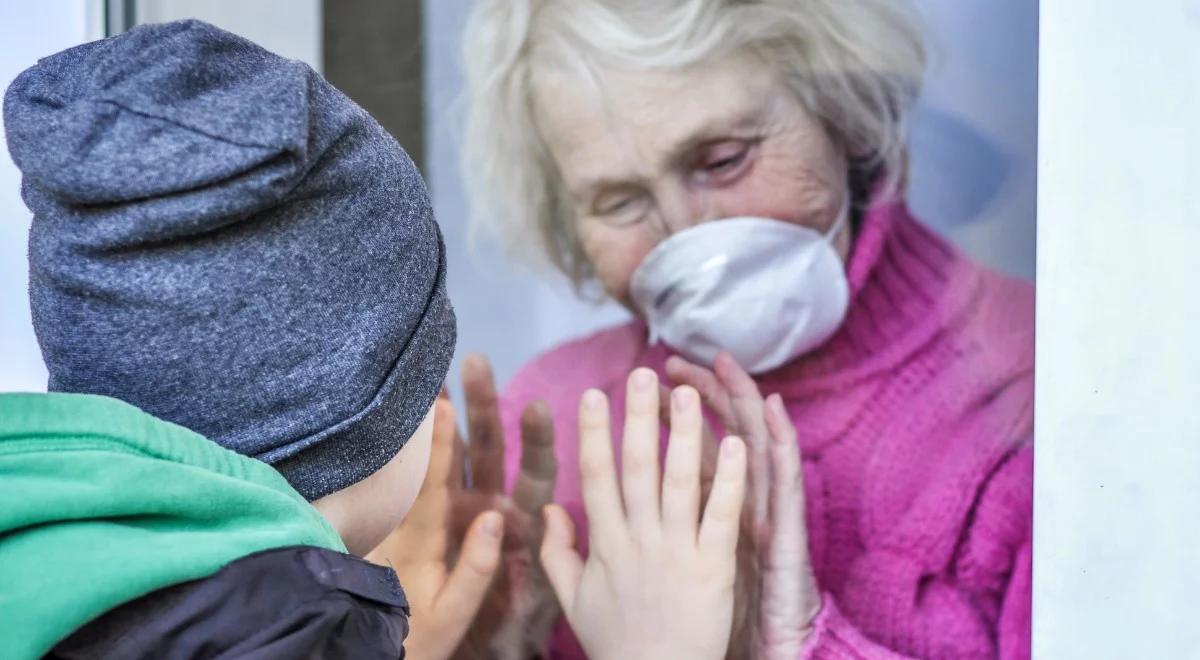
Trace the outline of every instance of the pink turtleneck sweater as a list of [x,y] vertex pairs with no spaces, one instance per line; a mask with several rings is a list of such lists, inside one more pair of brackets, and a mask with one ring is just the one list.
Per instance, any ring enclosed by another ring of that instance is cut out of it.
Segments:
[[[802,450],[807,503],[806,522],[814,570],[824,602],[804,654],[812,658],[1026,658],[1030,652],[1034,298],[1032,286],[981,268],[910,217],[904,205],[876,206],[867,213],[847,269],[853,297],[843,328],[821,348],[757,380],[764,394],[780,392],[796,425]],[[545,399],[554,414],[559,468],[556,497],[576,519],[583,544],[586,530],[578,478],[577,404],[584,389],[597,386],[610,396],[616,427],[621,429],[625,378],[636,366],[649,366],[663,375],[668,348],[647,345],[644,325],[632,322],[553,349],[524,367],[502,393],[502,412],[509,438],[519,438],[519,413],[530,400]],[[553,647],[555,657],[582,657],[568,631],[560,630]],[[510,441],[507,462],[510,480],[518,469],[519,443]]]

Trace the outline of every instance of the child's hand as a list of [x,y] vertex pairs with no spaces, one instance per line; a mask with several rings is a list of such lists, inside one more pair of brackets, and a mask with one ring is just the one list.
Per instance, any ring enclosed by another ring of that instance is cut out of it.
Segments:
[[[428,475],[414,507],[398,528],[367,558],[395,566],[413,608],[413,624],[407,647],[412,658],[485,658],[501,660],[529,658],[542,652],[559,613],[558,605],[533,550],[540,545],[543,526],[538,512],[552,498],[556,469],[553,428],[548,409],[541,403],[530,404],[521,418],[521,468],[511,497],[504,493],[504,435],[490,366],[481,355],[466,358],[462,367],[470,442],[464,442],[455,422],[453,407],[445,396],[437,402],[433,447]],[[495,521],[502,530],[493,553],[490,539],[480,537],[482,522]],[[438,593],[455,603],[454,608],[438,612],[428,608]],[[468,464],[472,478],[469,486],[464,483]],[[464,577],[454,583],[461,570]]]
[[563,508],[553,505],[546,507],[547,529],[540,556],[568,620],[589,656],[596,660],[619,658],[722,658],[728,646],[733,612],[736,544],[746,482],[746,451],[740,439],[728,437],[721,446],[712,488],[700,521],[702,419],[698,393],[688,386],[671,393],[671,431],[661,489],[659,481],[659,423],[657,378],[651,370],[638,369],[629,378],[627,412],[622,452],[623,478],[619,487],[615,471],[607,399],[595,389],[584,394],[580,409],[580,462],[581,486],[590,529],[590,554],[585,562],[574,549],[574,528]]
[[760,571],[753,646],[755,658],[799,658],[821,604],[819,591],[812,572],[807,543],[803,479],[796,431],[777,393],[764,401],[755,382],[728,353],[722,353],[717,359],[713,371],[673,356],[667,363],[668,374],[675,381],[696,387],[727,429],[746,438],[750,456],[750,474],[753,485],[749,512],[754,525],[753,535]]
[[405,643],[407,657],[425,659],[447,659],[459,645],[481,604],[499,565],[504,519],[497,511],[486,511],[476,516],[466,535],[452,570],[448,556],[451,474],[455,467],[456,437],[453,407],[447,399],[439,399],[435,405],[435,421],[428,473],[417,499],[405,519],[366,559],[376,563],[393,566],[408,597],[412,615],[410,633]]

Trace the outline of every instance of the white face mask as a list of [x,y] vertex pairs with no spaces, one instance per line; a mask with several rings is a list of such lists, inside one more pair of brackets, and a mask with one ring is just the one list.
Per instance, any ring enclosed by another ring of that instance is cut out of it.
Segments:
[[742,367],[754,374],[769,371],[820,345],[836,331],[844,319],[849,301],[849,287],[841,260],[831,243],[845,224],[848,214],[848,203],[841,208],[837,219],[826,235],[805,227],[776,220],[746,217],[709,221],[670,236],[656,247],[635,270],[631,283],[631,297],[650,327],[650,342],[663,341],[692,361],[711,366],[720,350],[729,351]]

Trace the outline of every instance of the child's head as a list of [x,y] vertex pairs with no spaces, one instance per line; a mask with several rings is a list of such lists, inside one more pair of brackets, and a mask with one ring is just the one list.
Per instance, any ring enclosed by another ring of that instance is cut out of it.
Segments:
[[398,523],[415,501],[428,467],[432,440],[434,414],[432,407],[425,419],[396,456],[381,468],[362,480],[314,501],[313,504],[338,531],[350,552],[363,556],[377,546]]
[[30,286],[34,323],[50,375],[50,390],[110,395],[201,433],[223,446],[274,465],[302,495],[346,519],[339,525],[356,549],[402,515],[424,475],[430,409],[447,371],[455,340],[454,315],[445,291],[445,252],[422,179],[402,149],[371,117],[304,64],[278,57],[243,39],[196,20],[143,27],[48,57],[16,79],[4,98],[5,127],[11,154],[23,173],[22,194],[34,214],[30,240]]

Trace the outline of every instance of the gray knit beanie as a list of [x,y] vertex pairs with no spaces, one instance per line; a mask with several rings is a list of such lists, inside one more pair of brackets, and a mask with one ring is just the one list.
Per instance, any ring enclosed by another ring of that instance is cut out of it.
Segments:
[[192,20],[143,27],[50,56],[19,76],[4,95],[4,121],[10,153],[23,174],[22,196],[34,214],[29,247],[32,316],[54,390],[113,396],[276,467],[305,498],[316,499],[368,477],[395,456],[428,412],[447,373],[455,342],[455,318],[445,291],[445,251],[422,178],[401,147],[371,117],[303,63],[285,59],[206,23]]

